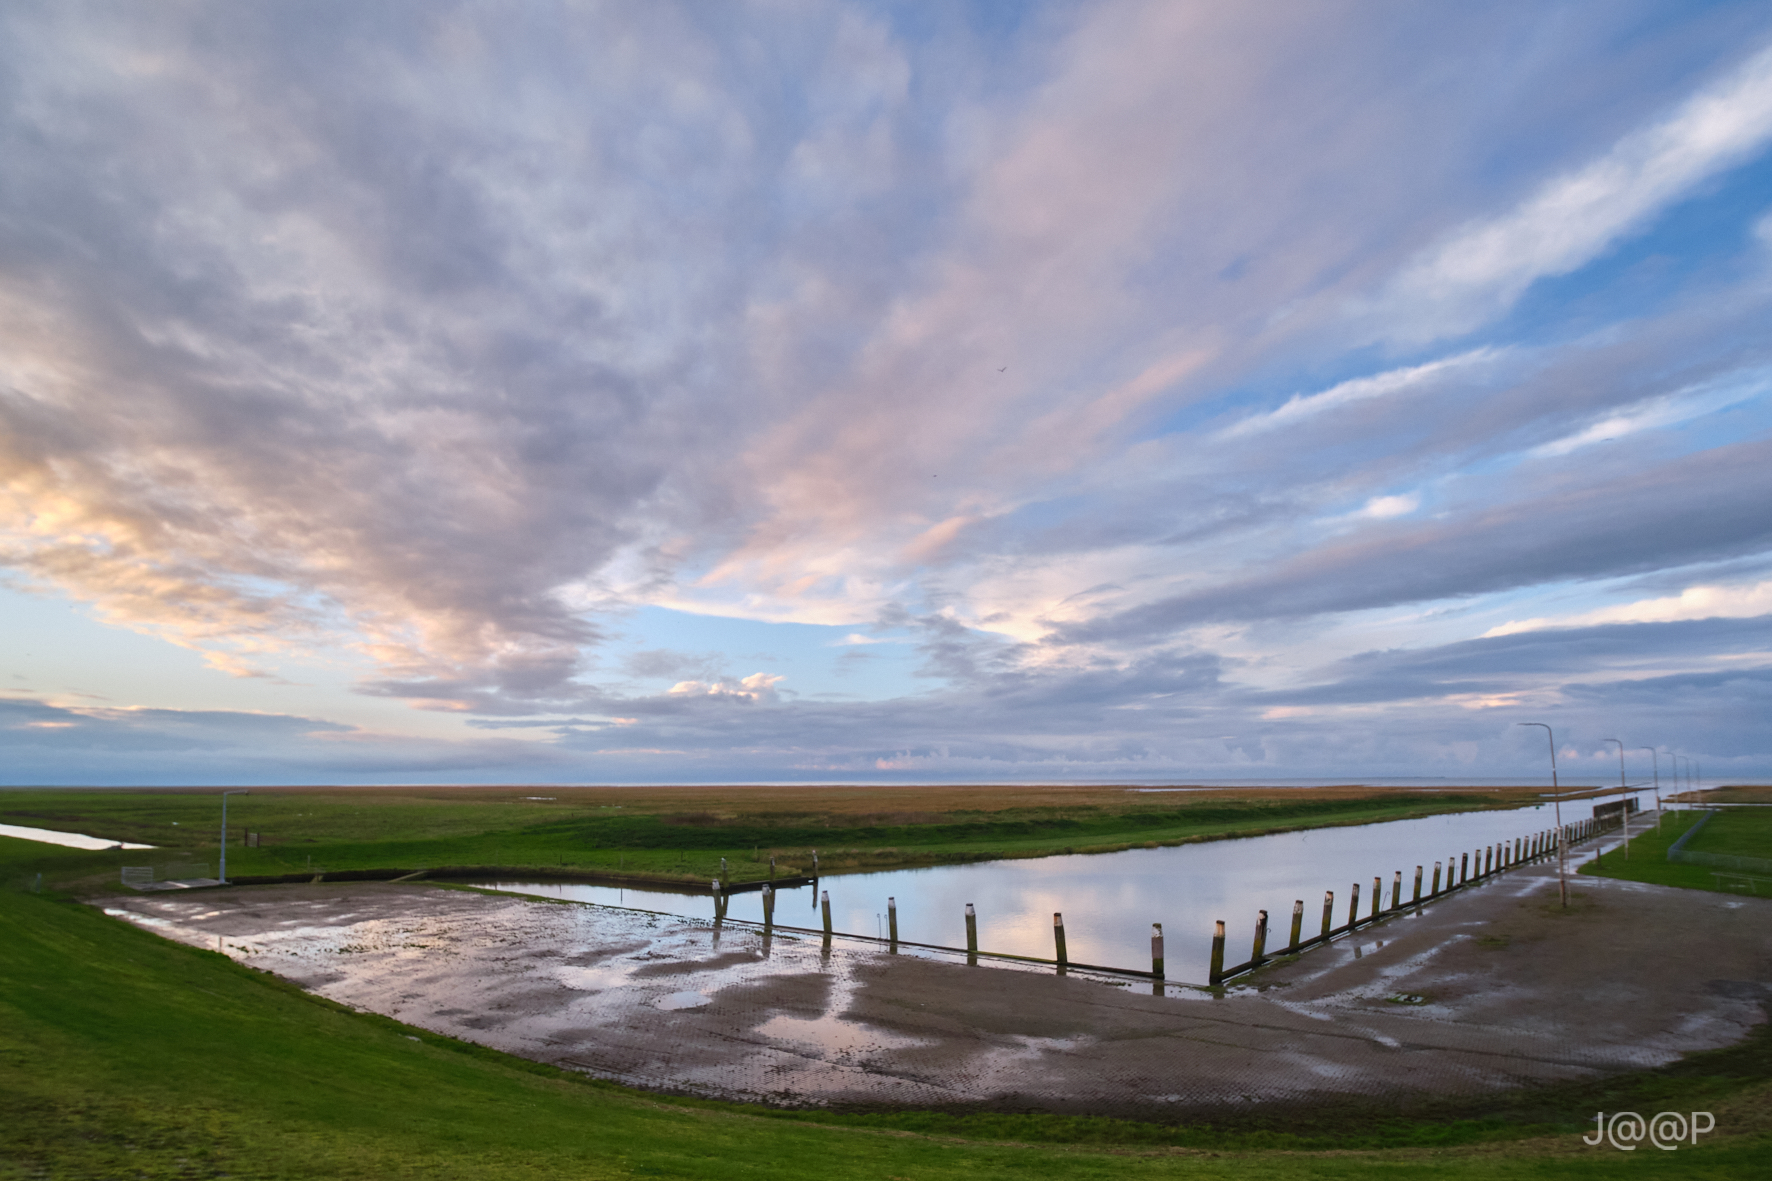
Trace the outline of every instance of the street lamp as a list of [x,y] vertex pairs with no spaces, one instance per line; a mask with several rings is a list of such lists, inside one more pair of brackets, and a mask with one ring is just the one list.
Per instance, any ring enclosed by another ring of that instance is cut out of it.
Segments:
[[226,800],[229,795],[238,794],[244,795],[250,794],[248,790],[240,790],[226,791],[222,792],[222,815],[221,846],[219,872],[219,880],[222,885],[227,884],[226,873],[226,850],[228,830],[227,821],[227,807]]
[[1624,757],[1625,747],[1621,740],[1614,738],[1604,738],[1601,740],[1617,744],[1620,764],[1621,804],[1621,822],[1623,830],[1623,842],[1624,856],[1628,861],[1629,831],[1629,804],[1626,794],[1628,790]]
[[1561,904],[1566,909],[1568,900],[1566,866],[1566,847],[1565,836],[1560,817],[1560,785],[1558,781],[1555,754],[1554,734],[1549,724],[1539,723],[1517,723],[1522,726],[1534,726],[1546,729],[1549,744],[1553,784],[1554,801],[1557,830],[1559,881]]
[[1659,788],[1658,753],[1654,747],[1636,748],[1649,751],[1652,755],[1654,770],[1654,789],[1657,806],[1657,826],[1658,834],[1661,830],[1661,819],[1662,805]]

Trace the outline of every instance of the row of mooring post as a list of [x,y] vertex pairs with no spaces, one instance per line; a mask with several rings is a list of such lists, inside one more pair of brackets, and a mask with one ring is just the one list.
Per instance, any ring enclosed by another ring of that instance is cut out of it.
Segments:
[[[1303,937],[1304,900],[1294,901],[1285,954],[1289,956],[1387,916],[1414,909],[1449,892],[1514,867],[1561,854],[1569,847],[1617,826],[1609,819],[1574,823],[1510,841],[1499,842],[1432,862],[1431,879],[1424,864],[1415,865],[1408,902],[1403,897],[1403,869],[1394,870],[1389,905],[1385,905],[1382,875],[1373,877],[1368,912],[1363,920],[1360,913],[1362,884],[1350,883],[1347,923],[1334,927],[1335,891],[1325,891],[1319,934],[1308,938]],[[1215,922],[1208,982],[1216,987],[1227,978],[1267,963],[1268,911],[1260,910],[1257,917],[1249,962],[1225,969],[1226,924],[1221,919]],[[1151,969],[1148,975],[1160,993],[1167,973],[1162,924],[1151,924]],[[720,926],[727,917],[730,893],[727,859],[721,858],[721,875],[710,883],[715,899],[715,925]],[[1061,975],[1070,967],[1063,912],[1053,912],[1054,964]],[[761,886],[765,941],[774,928],[776,866],[774,855],[770,859],[771,880]],[[977,965],[979,952],[976,906],[965,904],[966,962]],[[815,902],[821,912],[823,945],[828,952],[834,933],[829,891],[816,891]],[[888,946],[896,955],[900,939],[895,896],[887,899]],[[816,850],[812,851],[814,886],[818,882],[819,861]]]
[[[1150,978],[1160,983],[1166,978],[1164,939],[1162,923],[1152,923]],[[976,965],[981,954],[978,941],[977,912],[974,904],[967,902],[964,913],[968,964]],[[1060,975],[1066,974],[1070,963],[1062,912],[1054,912],[1055,967]],[[828,951],[835,936],[829,891],[819,891],[816,903],[820,909],[824,950]],[[714,897],[716,931],[723,925],[728,913],[730,895],[725,883],[716,878],[709,883]],[[887,931],[886,940],[890,953],[897,954],[900,940],[896,896],[888,896],[886,912]],[[766,882],[761,891],[764,936],[766,940],[773,931],[776,891]],[[1295,909],[1293,943],[1297,942],[1298,914]]]
[[[1394,870],[1388,907],[1384,902],[1383,876],[1373,877],[1367,915],[1361,916],[1362,883],[1350,883],[1346,924],[1334,927],[1335,891],[1325,891],[1319,934],[1302,938],[1304,901],[1295,899],[1286,954],[1294,954],[1387,916],[1414,909],[1449,892],[1512,868],[1559,855],[1568,847],[1615,827],[1609,817],[1606,821],[1588,820],[1447,856],[1444,862],[1434,860],[1430,878],[1425,863],[1415,866],[1408,901],[1403,896],[1403,869]],[[1208,980],[1214,987],[1228,978],[1267,963],[1268,911],[1260,910],[1257,916],[1249,961],[1227,969],[1225,965],[1226,923],[1215,921]]]

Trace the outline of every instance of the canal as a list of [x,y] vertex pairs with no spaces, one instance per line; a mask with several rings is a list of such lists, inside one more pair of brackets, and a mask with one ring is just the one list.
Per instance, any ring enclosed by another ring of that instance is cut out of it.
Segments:
[[[818,887],[830,893],[835,931],[872,937],[886,934],[887,899],[896,898],[900,939],[952,947],[965,946],[964,908],[970,902],[977,910],[980,951],[1051,958],[1053,954],[1053,913],[1063,912],[1071,961],[1147,971],[1151,923],[1163,924],[1170,979],[1204,981],[1215,920],[1228,922],[1228,962],[1246,960],[1259,909],[1270,913],[1269,950],[1285,944],[1295,898],[1304,900],[1306,935],[1319,927],[1325,891],[1335,891],[1335,924],[1346,922],[1351,884],[1361,885],[1361,915],[1369,912],[1373,878],[1383,878],[1387,906],[1395,872],[1401,870],[1407,898],[1416,865],[1424,865],[1424,895],[1436,861],[1456,863],[1461,854],[1554,828],[1553,805],[1546,803],[1510,810],[1468,812],[1358,826],[1324,828],[1175,846],[825,876]],[[571,883],[504,880],[477,883],[486,888],[713,919],[711,895]],[[818,892],[808,886],[777,891],[776,924],[819,927]],[[728,918],[762,922],[761,893],[731,895]],[[1592,803],[1564,805],[1565,823],[1592,816]]]

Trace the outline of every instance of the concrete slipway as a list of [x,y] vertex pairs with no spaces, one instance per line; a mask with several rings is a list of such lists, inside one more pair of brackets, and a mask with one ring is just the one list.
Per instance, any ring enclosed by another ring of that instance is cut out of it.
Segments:
[[887,954],[882,948],[776,935],[766,949],[758,932],[605,907],[559,904],[416,884],[327,884],[222,889],[110,900],[108,912],[287,978],[321,995],[413,1025],[631,1085],[727,1099],[793,1105],[977,1107],[1164,1118],[1251,1105],[1463,1095],[1665,1064],[1688,1052],[1733,1044],[1764,1018],[1772,992],[1772,901],[1587,878],[1576,879],[1574,906],[1558,908],[1554,866],[1526,867],[1240,981],[1220,996],[1170,985],[1167,995],[1041,971]]

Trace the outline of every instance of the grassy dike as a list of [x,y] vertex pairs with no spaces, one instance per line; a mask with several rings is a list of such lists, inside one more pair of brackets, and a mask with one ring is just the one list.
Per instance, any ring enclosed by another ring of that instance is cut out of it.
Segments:
[[[12,886],[0,895],[0,1178],[378,1178],[417,1176],[503,1179],[653,1176],[693,1178],[1226,1177],[1611,1177],[1633,1164],[1625,1154],[1582,1146],[1579,1119],[1587,1110],[1713,1110],[1720,1128],[1703,1146],[1658,1157],[1658,1176],[1749,1176],[1772,1143],[1772,1089],[1765,1038],[1660,1072],[1501,1099],[1493,1111],[1425,1113],[1411,1120],[1345,1112],[1218,1127],[1172,1127],[1061,1117],[898,1113],[862,1115],[768,1113],[726,1104],[665,1099],[593,1081],[342,1008],[214,954],[159,939],[65,896],[31,894]],[[8,871],[30,871],[32,862],[4,841]]]
[[[764,879],[772,854],[782,875],[809,871],[814,848],[826,873],[1168,845],[1328,825],[1360,824],[1528,802],[1528,792],[1288,791],[1274,793],[1210,792],[1177,797],[1132,794],[1122,789],[983,789],[928,798],[887,790],[812,789],[798,793],[639,793],[608,789],[528,789],[376,792],[258,789],[230,800],[229,877],[482,866],[705,884],[726,860],[735,881]],[[0,822],[74,831],[157,846],[156,851],[112,855],[115,865],[217,859],[220,808],[215,792],[63,790],[0,791]],[[264,834],[261,847],[242,847],[239,834],[248,829]]]

